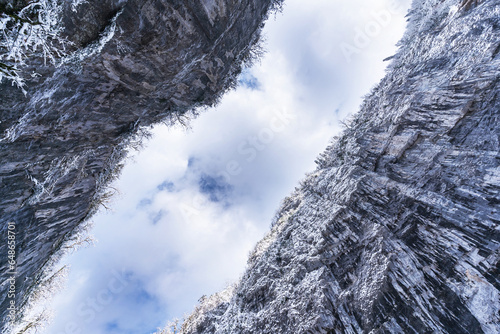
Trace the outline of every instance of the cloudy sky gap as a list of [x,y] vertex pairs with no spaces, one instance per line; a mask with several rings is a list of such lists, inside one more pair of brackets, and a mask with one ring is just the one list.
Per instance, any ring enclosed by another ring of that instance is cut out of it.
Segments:
[[237,279],[243,272],[248,254],[258,240],[264,236],[282,199],[290,193],[307,172],[314,170],[314,160],[327,145],[330,138],[341,130],[339,121],[357,110],[362,98],[382,78],[387,62],[381,61],[396,52],[395,44],[402,35],[409,1],[376,0],[372,1],[302,0],[287,0],[284,11],[268,22],[264,30],[267,53],[257,65],[242,72],[237,89],[228,93],[217,107],[206,111],[192,122],[190,130],[157,126],[145,148],[130,158],[119,180],[113,185],[121,193],[110,203],[111,210],[95,216],[93,234],[98,241],[96,245],[71,254],[62,261],[72,267],[65,288],[53,301],[54,318],[43,334],[91,333],[96,334],[151,333],[171,319],[191,311],[200,297],[214,293]]

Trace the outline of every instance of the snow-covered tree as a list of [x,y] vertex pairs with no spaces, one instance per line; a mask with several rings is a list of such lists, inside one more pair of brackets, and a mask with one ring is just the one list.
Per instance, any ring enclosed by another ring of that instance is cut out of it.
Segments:
[[22,89],[24,85],[25,75],[22,70],[28,59],[32,57],[41,57],[45,62],[49,61],[55,64],[57,58],[61,56],[63,52],[65,42],[60,36],[61,29],[59,22],[61,7],[56,0],[31,0],[26,1],[13,1],[6,4],[0,4],[0,83],[4,79],[8,80]]

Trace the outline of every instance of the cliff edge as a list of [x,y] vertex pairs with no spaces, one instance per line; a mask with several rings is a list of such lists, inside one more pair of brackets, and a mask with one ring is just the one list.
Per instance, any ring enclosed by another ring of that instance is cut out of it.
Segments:
[[[22,72],[29,74],[25,79],[26,96],[19,88],[4,80],[0,86],[0,306],[3,332],[9,332],[6,326],[12,313],[19,319],[28,300],[47,277],[46,272],[63,246],[71,244],[82,225],[102,203],[107,184],[118,174],[121,162],[129,146],[137,142],[150,125],[160,122],[174,123],[183,119],[185,113],[197,107],[214,104],[223,93],[233,85],[243,63],[252,58],[253,47],[258,40],[263,23],[270,11],[280,6],[279,0],[125,0],[89,0],[85,1],[62,1],[59,9],[61,38],[66,40],[66,53],[53,65],[36,56],[27,60]],[[6,5],[24,3],[23,1],[0,1],[2,14]],[[17,312],[9,313],[13,304]]]
[[239,334],[312,333],[500,333],[500,95],[500,4],[496,1],[415,0],[410,11],[407,31],[385,77],[366,99],[360,110],[344,131],[318,159],[318,166],[283,203],[273,223],[271,231],[257,246],[240,281],[228,290],[204,299],[182,325],[181,333]]

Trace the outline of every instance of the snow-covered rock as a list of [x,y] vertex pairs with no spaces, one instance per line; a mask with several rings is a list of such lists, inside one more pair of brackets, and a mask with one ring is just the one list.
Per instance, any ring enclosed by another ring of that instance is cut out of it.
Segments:
[[181,332],[186,334],[367,333],[500,333],[500,166],[500,5],[499,1],[415,0],[409,18],[408,29],[384,79],[366,99],[361,109],[342,135],[319,157],[317,170],[305,179],[292,195],[284,201],[270,233],[257,246],[250,259],[245,273],[230,296],[209,305],[200,305],[185,322]]

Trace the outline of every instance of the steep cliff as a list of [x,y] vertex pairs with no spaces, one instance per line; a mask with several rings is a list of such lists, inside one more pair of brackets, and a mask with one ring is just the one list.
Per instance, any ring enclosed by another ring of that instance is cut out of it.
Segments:
[[257,246],[249,260],[247,269],[238,284],[224,292],[204,299],[182,326],[182,333],[266,334],[287,333],[500,333],[500,111],[500,5],[498,1],[415,0],[410,13],[408,28],[397,54],[393,57],[386,76],[366,99],[360,111],[348,125],[345,131],[318,159],[318,166],[283,203],[273,223],[271,232]]
[[[0,86],[0,290],[0,317],[5,327],[9,308],[14,303],[17,316],[36,287],[45,279],[44,271],[64,244],[70,242],[81,226],[99,206],[107,183],[116,175],[128,147],[138,141],[145,128],[155,123],[182,121],[183,115],[194,108],[215,103],[221,94],[232,85],[244,62],[252,58],[252,46],[258,41],[261,27],[269,12],[280,6],[280,1],[270,0],[151,0],[62,1],[61,14],[62,35],[67,41],[67,55],[57,61],[58,66],[49,65],[35,56],[28,60],[24,73],[37,73],[26,79],[26,97],[19,89],[4,81]],[[14,251],[8,252],[8,241],[13,241]],[[15,265],[9,266],[9,260],[15,261]]]

